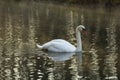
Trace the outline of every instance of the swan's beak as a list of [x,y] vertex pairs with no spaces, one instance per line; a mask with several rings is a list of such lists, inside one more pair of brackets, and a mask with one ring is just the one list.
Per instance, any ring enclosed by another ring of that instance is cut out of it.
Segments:
[[83,28],[82,32],[86,37],[88,34],[85,28],[84,30]]

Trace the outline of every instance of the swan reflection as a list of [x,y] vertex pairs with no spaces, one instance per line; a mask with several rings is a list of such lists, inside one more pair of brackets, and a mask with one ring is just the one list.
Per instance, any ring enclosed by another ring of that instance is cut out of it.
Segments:
[[76,53],[69,52],[71,53],[65,52],[67,53],[63,52],[62,53],[56,52],[46,52],[46,53],[50,59],[51,58],[53,61],[65,61],[71,59],[71,57]]

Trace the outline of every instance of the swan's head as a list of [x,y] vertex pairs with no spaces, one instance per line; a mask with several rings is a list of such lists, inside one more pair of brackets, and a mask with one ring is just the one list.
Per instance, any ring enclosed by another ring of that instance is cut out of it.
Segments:
[[82,31],[86,30],[85,26],[81,25],[80,25],[78,26],[77,26],[76,30]]
[[77,25],[76,31],[80,31],[84,33],[86,36],[87,34],[87,32],[85,26],[81,25],[79,25],[78,27]]

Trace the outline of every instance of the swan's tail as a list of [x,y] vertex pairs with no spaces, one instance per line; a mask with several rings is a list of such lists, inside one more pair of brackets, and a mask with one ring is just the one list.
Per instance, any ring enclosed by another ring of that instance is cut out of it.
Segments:
[[42,46],[38,44],[36,44],[37,47],[41,49],[42,49]]

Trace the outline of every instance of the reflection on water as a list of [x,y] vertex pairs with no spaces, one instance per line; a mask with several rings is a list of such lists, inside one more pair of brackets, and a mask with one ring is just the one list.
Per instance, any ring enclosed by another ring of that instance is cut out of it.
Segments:
[[49,57],[54,61],[62,61],[69,60],[73,55],[74,54],[76,53],[53,53],[49,52],[45,54],[49,55],[47,56]]
[[112,27],[116,25],[113,19],[111,22],[111,24],[109,28],[107,28],[107,43],[108,41],[107,51],[108,55],[106,55],[105,60],[105,66],[106,64],[105,69],[104,75],[105,73],[106,79],[107,79],[117,80],[117,68],[115,67],[116,65],[117,54],[116,51],[117,50],[116,45],[116,39],[115,41],[116,35],[115,36],[116,32],[115,34],[116,30],[115,27]]
[[[22,2],[18,3],[14,3],[4,4],[0,3],[0,60],[0,80],[119,80],[120,78],[120,62],[119,58],[120,58],[119,52],[120,44],[119,36],[120,28],[119,29],[120,23],[119,24],[120,19],[119,8],[111,9],[108,10],[102,7],[95,8],[91,7],[69,7],[65,5],[57,5],[49,3],[31,3],[27,4]],[[85,25],[90,35],[86,36],[87,37],[82,36],[84,53],[45,53],[41,51],[36,47],[36,43],[42,44],[50,40],[57,38],[61,38],[65,39],[69,41],[73,44],[76,45],[75,29],[77,25],[78,25],[81,24]]]

